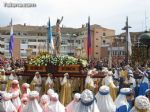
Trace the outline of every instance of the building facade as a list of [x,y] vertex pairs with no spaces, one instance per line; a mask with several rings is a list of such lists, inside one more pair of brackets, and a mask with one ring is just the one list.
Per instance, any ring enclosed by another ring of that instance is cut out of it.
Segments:
[[[32,26],[24,24],[25,25],[16,24],[18,25],[13,25],[14,37],[14,46],[13,57],[16,58],[27,58],[28,54],[30,49],[33,56],[38,54],[40,52],[46,52],[47,50],[47,27],[45,26]],[[75,56],[81,58],[87,58],[87,53],[86,55],[87,47],[87,27],[83,26],[80,28],[64,28],[66,27],[61,28],[62,35],[61,50],[60,49],[61,54]],[[104,28],[98,25],[91,25],[91,29],[92,47],[92,52],[91,59],[94,59],[99,60],[100,58],[107,57],[104,55],[103,47],[110,45],[114,40],[115,31],[111,29]],[[5,57],[10,58],[9,48],[10,32],[10,26],[6,26],[4,27],[0,27],[0,52],[2,55],[3,53]],[[54,44],[55,42],[55,26],[53,26],[53,34]]]

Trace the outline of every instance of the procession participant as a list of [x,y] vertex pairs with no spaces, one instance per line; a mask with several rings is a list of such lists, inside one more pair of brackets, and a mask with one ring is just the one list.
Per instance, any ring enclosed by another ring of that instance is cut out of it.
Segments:
[[17,80],[13,80],[11,84],[11,86],[9,92],[12,93],[16,91],[19,91],[19,94],[21,92],[19,86],[19,81]]
[[119,95],[118,96],[115,101],[115,104],[117,108],[117,112],[129,112],[129,107],[130,109],[129,104],[129,102],[128,104],[126,96],[129,94],[130,94],[131,90],[130,88],[122,88],[120,91]]
[[71,81],[70,83],[69,75],[70,74],[66,73],[65,72],[64,77],[61,83],[61,89],[60,96],[61,94],[60,99],[60,100],[63,105],[66,105],[71,101],[72,97],[71,99],[72,92]]
[[0,89],[1,91],[5,91],[7,82],[7,76],[5,74],[5,70],[3,68],[0,72]]
[[94,80],[92,78],[92,70],[89,70],[87,74],[87,76],[85,80],[85,89],[88,89],[94,92],[95,87],[94,82]]
[[123,68],[120,72],[120,77],[124,78],[126,81],[128,74],[129,65],[128,65],[124,67]]
[[47,96],[48,94],[50,98],[51,94],[55,93],[53,89],[49,89],[47,92]]
[[61,104],[59,100],[59,97],[57,93],[52,93],[50,98],[51,102],[48,106],[48,112],[65,112],[65,108],[64,105]]
[[6,89],[8,92],[11,86],[12,81],[14,80],[18,80],[18,78],[16,74],[15,70],[12,70],[10,76],[9,75],[6,87]]
[[132,108],[130,112],[150,112],[150,103],[148,99],[149,98],[147,98],[144,96],[138,96],[137,98],[136,96],[134,107]]
[[116,98],[117,91],[116,93],[117,89],[116,91],[117,88],[114,84],[112,76],[113,75],[112,71],[108,71],[107,73],[107,77],[106,75],[104,79],[103,77],[102,84],[103,85],[109,86],[110,90],[110,94],[113,100],[113,102]]
[[145,93],[145,95],[149,100],[150,102],[150,89],[147,89]]
[[96,94],[97,104],[100,112],[116,112],[116,106],[113,101],[110,95],[110,91],[109,87],[104,85],[105,86],[101,86],[99,89],[99,92]]
[[119,75],[120,68],[115,68],[113,76],[114,80],[114,84],[117,86],[119,86],[119,81],[118,83],[119,79],[119,77],[120,73]]
[[31,83],[31,90],[33,91],[34,90],[40,93],[41,92],[42,80],[40,75],[39,72],[36,72],[34,77]]
[[48,72],[47,77],[45,84],[45,92],[46,94],[48,89],[53,89],[54,87],[54,83],[52,77],[53,76],[50,72],[49,74]]
[[54,89],[58,94],[60,92],[61,88],[61,82],[62,78],[56,77],[55,76],[53,80],[54,82]]
[[75,92],[79,92],[80,90],[80,83],[79,83],[81,78],[77,77],[72,77],[72,85],[73,83],[72,87],[72,91]]
[[2,100],[3,94],[4,93],[0,92],[0,112],[5,112],[5,107],[3,107],[3,101]]
[[49,96],[45,94],[43,95],[42,96],[40,100],[40,106],[42,107],[43,111],[44,112],[48,112],[48,108],[49,100]]
[[43,111],[38,102],[39,94],[37,91],[31,91],[29,94],[29,100],[26,106],[24,107],[22,112],[43,112]]
[[30,85],[27,83],[23,83],[22,86],[21,90],[23,91],[21,91],[22,95],[25,94],[29,94],[30,92]]
[[94,94],[93,93],[93,92],[87,89],[86,89],[82,92],[81,97],[81,98],[74,111],[72,112],[100,112],[97,105]]
[[[99,85],[101,84],[99,84],[101,80],[98,78],[93,78],[94,84],[94,93],[97,93],[99,89]],[[95,75],[98,74],[98,72],[96,68],[93,68],[92,71],[93,76],[92,74],[93,77]]]
[[149,90],[149,83],[148,74],[145,72],[143,72],[142,80],[139,87],[139,95],[145,95],[145,92],[148,88]]
[[11,101],[12,95],[11,93],[5,93],[7,92],[3,93],[2,98],[3,108],[6,110],[3,112],[17,112],[16,108],[15,107]]
[[135,81],[134,76],[132,70],[129,70],[128,73],[128,81],[129,85],[132,90],[135,90],[136,84],[136,79]]
[[50,100],[51,95],[54,93],[55,93],[53,89],[49,89],[47,92],[47,94],[49,97],[49,105],[51,103]]
[[27,105],[28,101],[28,95],[27,94],[23,94],[22,98],[21,99],[21,103],[20,107],[19,107],[17,112],[22,112],[25,106]]
[[75,93],[74,98],[66,107],[65,110],[67,112],[73,112],[75,109],[77,105],[80,100],[80,93]]
[[135,99],[135,94],[134,90],[131,89],[131,92],[127,95],[126,96],[127,101],[129,105],[129,109],[127,110],[131,110],[133,108]]
[[12,85],[9,92],[12,93],[12,102],[16,109],[17,111],[20,105],[21,105],[21,101],[19,96],[20,94],[19,84],[18,80],[13,80],[12,83]]

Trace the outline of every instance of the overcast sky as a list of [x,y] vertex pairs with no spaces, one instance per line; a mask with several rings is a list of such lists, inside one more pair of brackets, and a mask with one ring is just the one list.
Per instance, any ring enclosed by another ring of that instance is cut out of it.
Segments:
[[[13,18],[13,24],[23,24],[25,23],[29,25],[46,25],[49,17],[51,18],[51,25],[55,25],[57,18],[61,18],[61,16],[64,16],[64,20],[63,20],[62,24],[67,27],[73,27],[77,28],[82,26],[81,25],[86,23],[89,15],[91,18],[91,24],[98,24],[104,27],[109,28],[116,30],[116,34],[117,34],[122,32],[121,28],[125,26],[126,16],[130,17],[129,18],[129,25],[133,27],[129,30],[132,31],[141,31],[145,30],[145,19],[149,30],[150,28],[150,0],[0,0],[0,26],[4,26],[9,24],[11,18]],[[14,3],[18,2],[27,3],[36,3],[38,7],[34,8],[5,8],[3,4],[7,2],[7,3],[11,2]],[[146,11],[146,15],[145,17],[145,13]],[[144,18],[147,17],[147,19]]]

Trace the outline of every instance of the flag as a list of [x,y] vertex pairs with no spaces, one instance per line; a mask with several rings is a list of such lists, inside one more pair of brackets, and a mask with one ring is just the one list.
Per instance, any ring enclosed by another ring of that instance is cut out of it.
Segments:
[[92,52],[91,45],[91,38],[90,25],[90,16],[88,19],[88,34],[87,45],[87,49],[88,61],[90,59],[91,55],[91,50]]
[[10,36],[9,47],[9,51],[11,55],[11,57],[13,52],[14,46],[14,36],[13,29],[12,20],[11,18],[10,27],[11,25]]
[[132,54],[132,46],[130,33],[128,30],[128,53],[130,57]]
[[113,46],[110,46],[109,56],[108,61],[108,67],[111,68],[112,68],[112,48],[111,47]]
[[48,28],[48,41],[52,49],[54,49],[54,45],[53,41],[52,30],[50,22],[50,18],[49,17]]

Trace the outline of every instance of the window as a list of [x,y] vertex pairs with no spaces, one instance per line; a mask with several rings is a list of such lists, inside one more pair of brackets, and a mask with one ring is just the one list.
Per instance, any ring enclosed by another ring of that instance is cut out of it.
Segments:
[[7,50],[9,50],[9,45],[6,45],[5,48]]
[[4,48],[4,45],[1,45],[1,48]]
[[27,40],[26,39],[22,39],[21,42],[23,44],[27,44]]
[[29,39],[28,42],[36,42],[36,39]]
[[106,40],[103,40],[103,44],[107,43],[106,42]]
[[62,40],[61,44],[64,45],[66,44],[66,41]]
[[95,46],[98,47],[98,45]]
[[68,40],[69,43],[74,43],[74,40]]
[[32,52],[32,55],[36,55],[36,52]]
[[39,40],[37,41],[39,42],[46,42],[46,40],[41,40],[43,39]]
[[7,57],[10,57],[10,53],[7,52],[6,51],[4,55]]
[[23,57],[26,57],[28,55],[25,53],[21,53],[22,58]]
[[96,40],[99,40],[97,37]]
[[98,52],[95,53],[98,54]]
[[80,40],[76,40],[76,43],[80,44]]
[[103,32],[103,36],[106,36],[106,34],[107,33]]
[[9,43],[10,39],[8,37],[6,40],[5,38],[5,43]]
[[36,45],[30,45],[27,47],[31,48],[36,49]]

